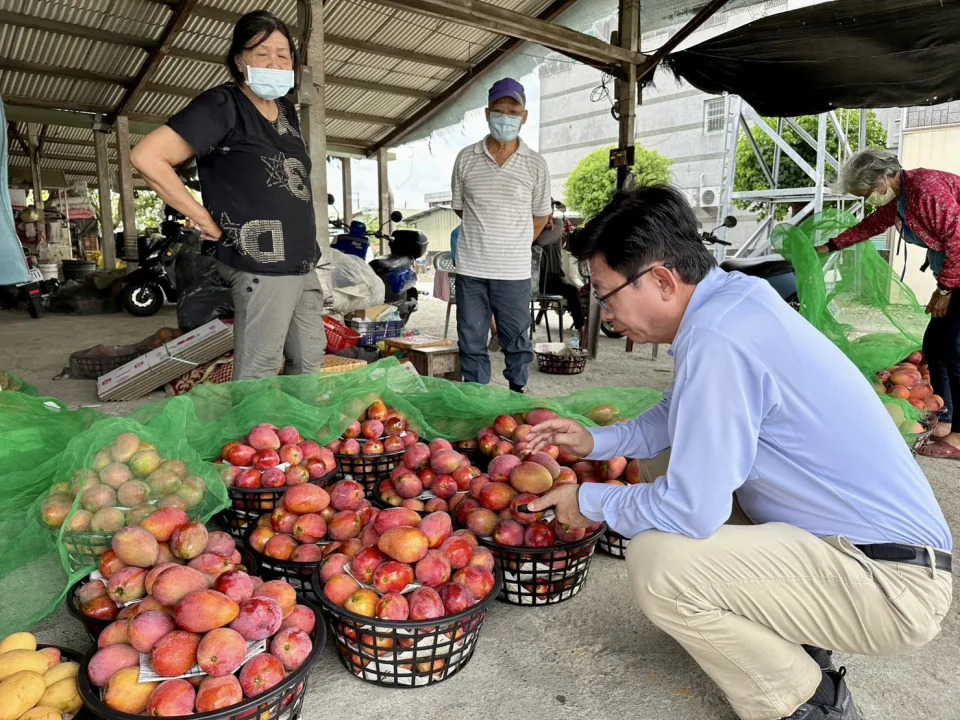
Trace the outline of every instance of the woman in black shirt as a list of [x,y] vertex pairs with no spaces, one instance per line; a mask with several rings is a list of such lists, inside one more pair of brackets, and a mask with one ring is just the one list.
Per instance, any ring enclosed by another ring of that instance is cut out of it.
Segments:
[[[236,25],[226,62],[234,81],[206,91],[136,146],[130,159],[160,197],[196,224],[205,240],[217,241],[216,256],[221,276],[230,284],[235,307],[234,380],[277,375],[286,356],[286,374],[319,372],[326,344],[322,317],[323,297],[315,270],[319,257],[310,181],[310,160],[293,103],[286,96],[294,86],[299,62],[289,30],[279,18],[264,10],[245,14]],[[195,155],[197,159],[203,205],[196,202],[179,179],[174,169]]]

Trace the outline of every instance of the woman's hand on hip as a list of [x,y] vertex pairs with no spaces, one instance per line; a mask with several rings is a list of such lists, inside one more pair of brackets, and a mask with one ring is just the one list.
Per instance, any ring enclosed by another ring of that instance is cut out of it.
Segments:
[[930,314],[932,318],[942,318],[947,314],[953,293],[944,295],[937,290],[935,290],[926,308],[926,313]]
[[192,220],[200,231],[202,240],[218,242],[223,238],[223,231],[208,212],[205,216]]

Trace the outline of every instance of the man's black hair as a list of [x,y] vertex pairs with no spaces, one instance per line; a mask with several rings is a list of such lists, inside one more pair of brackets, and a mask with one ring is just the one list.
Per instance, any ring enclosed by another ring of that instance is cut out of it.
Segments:
[[299,79],[299,56],[291,32],[285,23],[271,12],[264,10],[258,10],[243,15],[237,22],[233,31],[231,44],[226,57],[226,64],[232,77],[237,84],[243,83],[246,79],[238,67],[236,60],[246,50],[256,47],[262,43],[275,31],[281,32],[289,42],[292,63],[295,74]]
[[580,260],[590,260],[597,256],[602,257],[608,266],[629,278],[656,263],[671,264],[685,283],[698,284],[716,265],[716,260],[700,240],[698,225],[692,209],[683,194],[672,185],[654,185],[618,193],[602,211],[571,236],[568,242],[569,251]]

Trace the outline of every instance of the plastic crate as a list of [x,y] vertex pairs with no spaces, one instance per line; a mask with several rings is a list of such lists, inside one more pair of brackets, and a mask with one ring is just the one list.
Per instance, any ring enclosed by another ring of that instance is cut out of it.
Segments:
[[399,337],[403,331],[403,322],[398,320],[396,321],[380,321],[350,320],[350,325],[353,330],[359,333],[360,337],[359,344],[364,345],[375,345],[380,342],[389,338]]
[[328,316],[324,316],[323,320],[327,339],[327,345],[326,352],[329,354],[335,354],[345,349],[355,347],[359,344],[361,337],[359,333]]

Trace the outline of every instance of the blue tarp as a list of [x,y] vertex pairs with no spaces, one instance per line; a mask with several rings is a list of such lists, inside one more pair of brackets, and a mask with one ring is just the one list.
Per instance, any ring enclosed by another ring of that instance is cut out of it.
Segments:
[[0,98],[0,285],[9,285],[26,282],[28,278],[28,270],[19,239],[16,232],[9,192],[8,162],[9,158],[8,147],[7,125],[3,103]]

